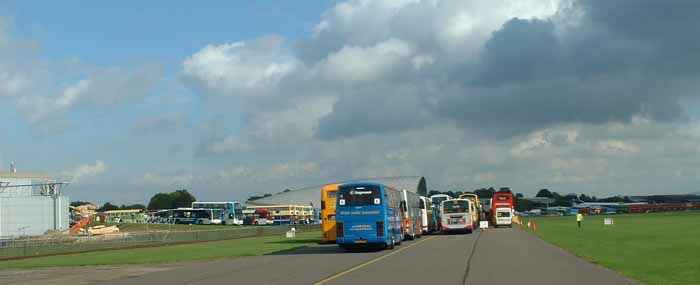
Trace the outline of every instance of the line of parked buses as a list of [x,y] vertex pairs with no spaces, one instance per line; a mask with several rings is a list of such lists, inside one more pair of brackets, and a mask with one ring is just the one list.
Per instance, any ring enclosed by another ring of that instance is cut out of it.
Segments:
[[470,233],[478,227],[480,221],[488,221],[491,226],[512,226],[512,216],[514,212],[512,193],[495,193],[493,197],[483,205],[476,194],[470,193],[454,198],[444,194],[439,194],[425,197],[413,192],[378,183],[363,182],[344,184],[332,184],[322,187],[321,198],[323,241],[330,243],[336,242],[341,248],[349,249],[359,247],[377,246],[392,249],[403,241],[419,238],[423,235],[439,232],[445,234],[455,232]]

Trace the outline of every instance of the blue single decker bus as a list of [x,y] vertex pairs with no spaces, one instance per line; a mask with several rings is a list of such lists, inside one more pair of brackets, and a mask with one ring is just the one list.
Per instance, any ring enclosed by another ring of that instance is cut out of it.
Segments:
[[401,208],[401,191],[383,184],[359,182],[341,185],[338,190],[336,204],[336,242],[341,248],[350,249],[360,247],[379,246],[383,248],[392,248],[396,245],[401,243],[403,237],[402,222],[403,218]]

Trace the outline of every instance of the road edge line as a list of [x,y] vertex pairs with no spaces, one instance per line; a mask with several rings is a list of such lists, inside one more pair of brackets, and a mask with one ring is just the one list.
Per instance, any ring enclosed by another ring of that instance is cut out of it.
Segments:
[[321,285],[355,271],[372,264],[377,262],[388,257],[399,253],[407,249],[432,239],[437,236],[431,236],[417,242],[388,253],[384,255],[375,258],[364,262],[354,266],[348,269],[335,274],[314,283],[312,284],[316,285]]

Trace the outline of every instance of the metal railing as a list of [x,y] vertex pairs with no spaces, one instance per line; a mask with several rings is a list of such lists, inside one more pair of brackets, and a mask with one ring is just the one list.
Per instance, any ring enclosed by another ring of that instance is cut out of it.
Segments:
[[8,259],[72,253],[124,248],[165,245],[170,244],[199,242],[278,235],[283,235],[293,227],[295,228],[297,233],[305,232],[320,231],[320,225],[285,225],[279,226],[235,227],[223,229],[183,231],[167,231],[163,230],[143,232],[129,232],[90,236],[70,236],[66,235],[20,238],[0,240],[0,259]]

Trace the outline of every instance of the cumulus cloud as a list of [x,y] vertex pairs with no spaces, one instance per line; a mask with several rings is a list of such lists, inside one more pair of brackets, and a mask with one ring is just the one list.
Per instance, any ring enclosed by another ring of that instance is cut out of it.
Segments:
[[282,38],[275,36],[268,36],[251,41],[207,46],[185,60],[183,64],[182,75],[183,80],[194,87],[219,95],[232,96],[251,96],[263,94],[267,91],[272,90],[288,75],[296,70],[298,64],[295,59],[285,47]]
[[[234,130],[214,129],[201,144],[202,154],[224,155],[267,165],[269,175],[323,175],[329,180],[356,177],[424,174],[443,187],[515,186],[532,192],[540,187],[557,186],[560,192],[586,192],[633,193],[661,191],[656,186],[670,181],[662,175],[667,167],[687,179],[700,171],[700,166],[686,158],[698,153],[691,116],[683,102],[696,100],[700,71],[698,24],[700,5],[684,1],[644,1],[634,3],[586,0],[528,1],[433,0],[379,1],[342,1],[324,13],[309,37],[292,44],[276,36],[206,46],[182,62],[181,80],[208,100],[232,99],[220,105],[236,111],[244,125]],[[220,177],[251,177],[261,169],[242,165],[220,173]],[[319,168],[299,166],[280,166],[280,161],[307,161]],[[669,157],[677,158],[675,167]]]
[[96,177],[105,173],[109,170],[109,165],[98,159],[93,165],[89,164],[83,164],[78,166],[71,170],[61,172],[61,176],[69,180],[74,183],[77,183],[93,179]]
[[85,79],[80,80],[66,87],[58,95],[39,94],[20,98],[18,106],[28,114],[31,123],[38,123],[44,120],[63,114],[81,106],[98,107],[108,107],[127,102],[141,101],[147,96],[159,79],[160,73],[159,68],[155,66],[144,66],[132,70],[117,68],[108,68],[99,70],[91,74]]

